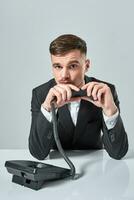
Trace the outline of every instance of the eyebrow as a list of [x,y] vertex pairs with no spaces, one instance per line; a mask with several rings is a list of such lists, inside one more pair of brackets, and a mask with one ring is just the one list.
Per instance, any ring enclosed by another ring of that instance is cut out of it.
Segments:
[[59,66],[61,64],[59,63],[55,63],[51,66]]
[[79,61],[77,60],[72,60],[67,64],[75,63],[79,64]]
[[[75,60],[71,60],[67,65],[74,63],[79,64],[80,64],[79,61]],[[59,63],[54,63],[53,66],[59,66],[60,65],[61,67],[61,64]]]

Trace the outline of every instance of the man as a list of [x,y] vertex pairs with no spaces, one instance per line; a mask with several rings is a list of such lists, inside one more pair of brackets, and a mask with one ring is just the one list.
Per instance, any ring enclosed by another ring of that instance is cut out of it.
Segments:
[[[69,34],[65,35],[62,35],[55,39],[50,45],[50,50],[54,79],[50,80],[46,83],[33,89],[33,93],[31,105],[32,117],[32,121],[29,139],[29,147],[31,154],[39,160],[43,160],[49,153],[51,149],[57,148],[53,137],[52,116],[50,103],[55,96],[56,98],[56,109],[58,120],[58,132],[63,149],[99,149],[104,148],[112,158],[120,159],[127,153],[128,147],[128,141],[127,137],[120,114],[119,102],[114,85],[96,79],[85,75],[90,67],[90,60],[86,58],[87,49],[85,41],[77,36]],[[79,91],[80,89],[87,91],[87,96],[74,98],[71,97],[72,93],[72,90]],[[88,96],[92,96],[92,100],[87,97]]]

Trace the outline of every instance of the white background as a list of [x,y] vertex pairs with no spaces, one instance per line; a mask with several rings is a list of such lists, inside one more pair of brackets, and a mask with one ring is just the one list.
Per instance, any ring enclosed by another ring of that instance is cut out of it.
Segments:
[[119,96],[121,109],[121,114],[129,139],[130,147],[132,147],[134,142],[133,132],[134,132],[133,122],[134,98],[134,83],[133,79],[134,69],[134,47],[133,43],[134,31],[134,11],[133,13],[134,4],[134,0],[85,0],[81,1],[75,0],[59,0],[55,1],[49,0],[0,0],[0,149],[17,149],[28,148],[28,138],[30,129],[31,117],[30,111],[32,90],[35,87],[45,82],[52,77],[51,72],[51,66],[48,48],[50,43],[53,39],[61,34],[70,33],[75,34],[81,37],[87,42],[88,50],[88,56],[91,60],[92,66],[88,73],[89,76],[95,76],[95,77],[115,84]]

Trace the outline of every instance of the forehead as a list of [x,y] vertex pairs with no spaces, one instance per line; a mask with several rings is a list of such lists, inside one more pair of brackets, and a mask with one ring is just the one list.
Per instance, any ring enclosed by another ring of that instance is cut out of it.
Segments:
[[66,64],[72,61],[78,61],[79,62],[83,59],[85,59],[85,55],[83,54],[78,50],[75,50],[71,51],[64,55],[51,55],[51,59],[52,63],[57,63]]

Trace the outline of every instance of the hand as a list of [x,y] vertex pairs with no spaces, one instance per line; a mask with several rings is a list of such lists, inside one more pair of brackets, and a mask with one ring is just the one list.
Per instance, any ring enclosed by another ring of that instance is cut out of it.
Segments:
[[55,96],[56,98],[55,106],[58,108],[70,102],[75,101],[80,99],[79,97],[75,98],[71,98],[72,94],[72,89],[76,91],[77,91],[81,90],[75,86],[71,84],[58,84],[56,85],[52,88],[50,89],[46,98],[43,104],[42,105],[46,110],[50,112],[51,110],[51,106],[50,104],[52,100],[53,100]]
[[87,91],[87,96],[92,96],[93,98],[93,100],[89,99],[91,98],[86,97],[82,97],[82,99],[92,102],[95,106],[100,107],[102,108],[104,113],[106,114],[104,115],[111,116],[116,113],[118,109],[117,108],[114,102],[113,96],[112,95],[111,90],[108,86],[108,85],[103,83],[97,82],[91,82],[86,84],[81,88],[82,90],[86,89]]

